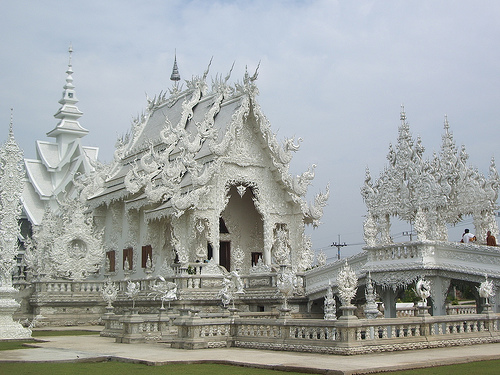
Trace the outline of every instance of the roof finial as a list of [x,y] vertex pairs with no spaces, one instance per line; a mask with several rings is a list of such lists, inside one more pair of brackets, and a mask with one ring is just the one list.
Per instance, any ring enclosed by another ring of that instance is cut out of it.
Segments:
[[68,49],[69,55],[69,61],[68,66],[72,67],[72,53],[73,51],[72,44],[71,41]]
[[13,109],[12,107],[10,108],[11,112],[10,116],[9,133],[9,138],[13,138]]
[[405,111],[404,104],[401,104],[400,120],[404,123],[406,120],[406,115]]
[[174,56],[174,63],[171,76],[170,79],[171,80],[177,83],[181,79],[178,68],[176,58],[176,51],[175,49]]

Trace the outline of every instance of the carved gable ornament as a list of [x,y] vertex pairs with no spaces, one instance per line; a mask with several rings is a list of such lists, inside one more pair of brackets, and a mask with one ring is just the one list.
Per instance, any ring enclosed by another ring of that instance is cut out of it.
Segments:
[[105,253],[101,238],[101,233],[94,233],[91,220],[85,213],[85,207],[77,199],[60,204],[61,213],[57,215],[47,210],[40,226],[34,233],[33,238],[34,243],[28,250],[26,256],[26,262],[33,272],[53,278],[61,278],[73,280],[83,280],[93,273],[97,272],[104,261]]

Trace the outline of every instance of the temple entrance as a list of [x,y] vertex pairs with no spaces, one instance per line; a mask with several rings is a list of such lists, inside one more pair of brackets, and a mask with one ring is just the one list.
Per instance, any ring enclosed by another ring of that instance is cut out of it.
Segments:
[[230,242],[228,241],[221,241],[220,244],[220,248],[219,257],[220,255],[219,263],[220,265],[225,267],[228,272],[230,272]]

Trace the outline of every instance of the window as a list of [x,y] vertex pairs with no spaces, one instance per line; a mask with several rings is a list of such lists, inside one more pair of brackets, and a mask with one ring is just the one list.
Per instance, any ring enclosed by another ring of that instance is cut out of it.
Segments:
[[115,250],[111,250],[106,252],[106,256],[108,260],[109,264],[109,269],[105,271],[111,272],[115,272],[115,259],[116,253],[115,255]]
[[128,247],[130,248],[123,249],[123,268],[125,271],[125,262],[128,261],[128,265],[129,265],[128,269],[130,270],[133,269],[133,249],[132,247]]
[[250,265],[254,266],[258,264],[259,257],[260,258],[262,258],[263,254],[262,252],[252,252],[251,255],[251,260],[252,264]]
[[144,245],[146,246],[142,246],[142,260],[141,264],[142,268],[146,268],[147,264],[148,256],[152,261],[152,246],[150,245]]

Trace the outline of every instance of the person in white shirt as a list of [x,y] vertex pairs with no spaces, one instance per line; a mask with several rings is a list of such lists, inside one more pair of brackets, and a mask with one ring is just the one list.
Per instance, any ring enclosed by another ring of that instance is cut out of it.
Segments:
[[466,243],[474,242],[476,241],[476,237],[471,233],[470,233],[469,229],[465,229],[465,231],[462,237],[462,238],[461,242]]

